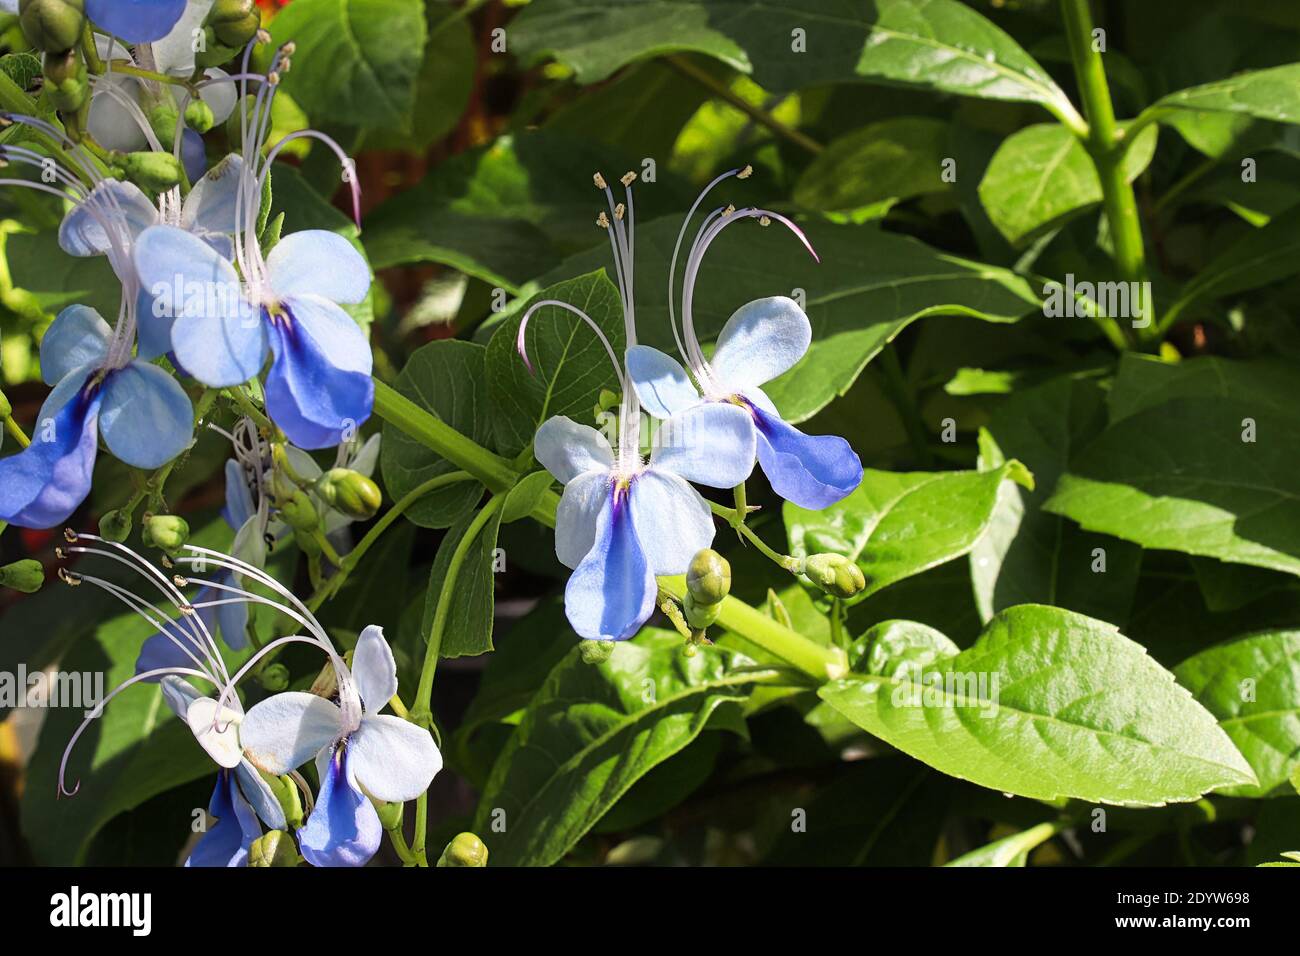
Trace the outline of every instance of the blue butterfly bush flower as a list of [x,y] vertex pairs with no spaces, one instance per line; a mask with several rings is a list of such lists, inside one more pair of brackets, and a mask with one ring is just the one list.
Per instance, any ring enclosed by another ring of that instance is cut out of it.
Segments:
[[[137,673],[109,692],[73,734],[59,763],[59,793],[73,797],[80,786],[66,787],[67,765],[77,741],[113,698],[135,684],[157,680],[171,709],[186,721],[199,744],[221,768],[209,808],[218,823],[195,848],[188,865],[242,865],[262,823],[275,830],[287,826],[283,813],[261,774],[285,775],[315,757],[321,785],[313,810],[296,835],[302,856],[314,866],[362,866],[377,852],[383,829],[372,801],[405,802],[424,794],[443,762],[429,730],[381,711],[397,693],[396,662],[379,626],[366,627],[358,638],[351,669],[306,605],[265,571],[214,550],[186,544],[172,565],[192,571],[188,578],[165,574],[129,548],[96,535],[68,532],[58,556],[97,555],[131,567],[171,610],[165,613],[149,599],[111,581],[80,571],[60,570],[65,583],[102,587],[183,649],[188,662]],[[299,624],[304,632],[268,642],[231,675],[200,613],[197,597],[207,590],[224,594],[224,598],[269,605]],[[337,703],[312,693],[286,692],[270,696],[244,712],[237,693],[238,685],[266,655],[290,643],[308,644],[324,652],[335,673]],[[265,592],[257,595],[214,576],[232,572],[256,582]],[[213,696],[201,694],[192,684],[195,679],[214,688]],[[197,587],[195,599],[186,598],[182,588]]]
[[[579,636],[595,640],[623,640],[633,636],[653,611],[657,594],[656,576],[683,574],[695,553],[711,544],[715,531],[710,507],[690,482],[723,489],[738,485],[750,475],[755,457],[755,438],[747,412],[734,404],[700,404],[663,423],[656,432],[648,460],[641,456],[641,408],[607,339],[589,316],[567,303],[549,300],[533,304],[521,321],[517,345],[526,363],[525,336],[529,318],[544,306],[557,306],[578,315],[597,333],[610,356],[623,389],[616,448],[603,433],[562,416],[545,421],[533,439],[536,459],[565,486],[556,521],[556,553],[560,561],[574,570],[566,586],[566,615]],[[618,205],[603,178],[596,176],[597,185],[604,190],[614,219],[602,213],[599,221],[609,229],[629,348],[636,348],[633,290],[632,173],[623,178],[628,203]]]
[[777,495],[802,507],[818,511],[848,496],[861,482],[863,471],[859,457],[842,437],[806,435],[788,423],[760,387],[794,366],[806,352],[812,339],[808,317],[794,300],[781,296],[756,300],[738,309],[722,329],[712,358],[706,358],[695,332],[691,305],[700,265],[710,245],[730,223],[757,218],[764,226],[774,220],[789,228],[815,257],[812,247],[796,225],[778,213],[755,208],[720,207],[707,214],[688,253],[683,282],[680,335],[674,313],[675,269],[685,231],[701,202],[716,184],[732,176],[748,176],[748,167],[718,176],[697,198],[679,232],[669,276],[669,309],[675,340],[690,372],[668,354],[643,344],[630,347],[626,357],[629,375],[643,406],[653,416],[666,419],[704,405],[731,405],[745,410],[756,440],[758,461]]

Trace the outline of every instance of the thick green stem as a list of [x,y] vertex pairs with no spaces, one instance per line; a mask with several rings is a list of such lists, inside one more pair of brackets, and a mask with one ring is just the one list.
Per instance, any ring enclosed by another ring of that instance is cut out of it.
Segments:
[[30,439],[12,416],[12,414],[4,417],[4,428],[19,444],[23,448],[28,447],[31,443]]
[[1088,125],[1087,135],[1084,144],[1094,164],[1102,187],[1104,212],[1109,226],[1116,264],[1121,280],[1134,284],[1134,326],[1144,340],[1155,334],[1154,305],[1150,297],[1143,234],[1134,191],[1125,174],[1124,159],[1127,144],[1117,125],[1101,54],[1093,45],[1093,20],[1088,0],[1061,0],[1068,43]]

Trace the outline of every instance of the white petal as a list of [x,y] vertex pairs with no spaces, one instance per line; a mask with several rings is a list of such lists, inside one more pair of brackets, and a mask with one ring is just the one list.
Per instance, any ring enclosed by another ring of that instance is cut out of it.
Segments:
[[281,775],[307,762],[337,737],[342,729],[340,709],[328,700],[308,693],[290,691],[277,694],[254,705],[244,717],[240,733],[245,753],[256,766],[272,774]]
[[673,575],[685,573],[692,558],[697,552],[711,545],[715,531],[711,510],[698,491],[677,475],[651,469],[642,473],[633,481],[630,492],[632,516],[642,548],[655,575]]
[[377,799],[390,802],[402,802],[415,799],[426,791],[433,778],[442,767],[442,757],[429,731],[410,722],[391,715],[369,715],[364,717],[358,730],[350,736],[348,746],[349,767],[357,783]]
[[684,368],[675,359],[661,351],[645,345],[633,345],[625,354],[626,367],[641,404],[649,414],[657,418],[667,418],[700,402],[700,394]]
[[186,720],[199,743],[218,764],[225,768],[236,768],[242,759],[239,728],[240,712],[230,707],[222,707],[218,715],[218,703],[214,698],[200,697],[191,702],[186,713]]
[[556,515],[555,537],[557,558],[567,567],[575,570],[594,545],[598,518],[601,511],[611,500],[611,477],[607,470],[598,470],[579,475],[566,485]]
[[[112,86],[134,102],[137,98],[139,86],[135,80],[121,75],[106,75],[97,81],[97,87],[92,96],[87,128],[98,143],[106,149],[127,152],[147,148],[148,140],[133,114],[121,103],[120,99],[101,88],[106,84]],[[125,55],[119,46],[118,57]]]
[[806,352],[811,342],[811,328],[808,318],[796,302],[786,297],[778,296],[752,301],[736,311],[726,324],[719,336],[715,353],[708,365],[721,384],[737,392],[772,380],[796,364]]
[[323,472],[320,466],[309,453],[300,449],[295,446],[286,444],[285,451],[290,467],[301,477],[308,481],[313,482],[320,478]]
[[372,625],[362,630],[353,654],[352,672],[357,688],[368,714],[377,714],[396,695],[398,688],[395,659],[380,626]]
[[557,480],[566,485],[581,473],[611,468],[614,462],[614,455],[609,441],[602,433],[589,426],[579,424],[564,416],[557,416],[549,419],[539,428],[534,438],[534,453],[536,458]]
[[751,413],[741,406],[725,402],[708,402],[694,407],[662,423],[655,435],[650,463],[658,469],[675,473],[692,482],[718,488],[731,488],[748,478],[755,464],[757,436]]
[[214,0],[189,0],[180,17],[167,35],[152,44],[156,67],[159,72],[170,74],[183,74],[188,77],[195,67],[195,46],[197,37],[203,34],[203,24],[213,6]]
[[186,719],[190,704],[203,696],[200,692],[185,680],[175,675],[166,675],[160,680],[159,685],[165,701],[173,712],[182,719]]

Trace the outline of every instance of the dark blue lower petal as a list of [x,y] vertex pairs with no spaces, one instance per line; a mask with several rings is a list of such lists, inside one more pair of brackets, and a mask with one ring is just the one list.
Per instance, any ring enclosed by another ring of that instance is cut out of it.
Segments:
[[347,771],[347,750],[344,742],[324,761],[317,763],[322,767],[320,791],[315,805],[305,824],[297,831],[301,854],[313,867],[363,867],[377,852],[382,834],[382,827],[375,809],[367,797],[354,786]]
[[305,449],[318,449],[336,446],[355,433],[373,410],[374,388],[370,375],[339,368],[309,334],[291,318],[271,321],[269,334],[274,360],[266,381],[266,406],[270,416],[295,446]]
[[863,474],[861,461],[846,440],[837,436],[807,436],[777,416],[749,403],[758,431],[757,448],[759,463],[773,488],[782,498],[806,509],[819,510],[843,499],[860,484]]
[[0,520],[22,527],[43,529],[62,524],[88,495],[97,451],[98,415],[102,393],[96,389],[81,388],[52,417],[38,422],[33,432],[31,445],[21,452],[0,461]]
[[185,864],[189,867],[235,867],[247,865],[249,850],[253,842],[261,836],[261,826],[253,809],[236,785],[234,774],[229,770],[222,769],[219,774],[208,808],[209,814],[216,819],[195,846]]
[[203,178],[207,170],[207,161],[205,144],[201,135],[195,131],[187,128],[182,133],[182,161],[188,178],[192,183],[196,183]]
[[594,640],[624,640],[634,636],[654,610],[657,587],[654,575],[637,533],[628,496],[625,492],[615,491],[598,516],[595,541],[591,549],[572,574],[566,587],[566,615],[575,631],[583,638]]
[[131,44],[151,42],[162,39],[172,30],[186,8],[186,0],[85,0],[85,11],[90,20],[107,33],[115,35]]

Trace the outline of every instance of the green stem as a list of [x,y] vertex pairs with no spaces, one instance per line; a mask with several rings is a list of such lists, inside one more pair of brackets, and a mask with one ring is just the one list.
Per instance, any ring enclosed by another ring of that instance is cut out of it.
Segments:
[[392,846],[405,866],[421,866],[421,860],[408,845],[400,826],[387,831]]
[[891,343],[885,346],[880,354],[884,390],[898,412],[904,425],[918,465],[928,467],[933,466],[933,455],[929,446],[929,438],[924,420],[916,404],[914,395],[908,385],[895,346]]
[[84,26],[81,44],[82,54],[90,73],[98,75],[104,73],[105,67],[98,53],[92,29],[88,19]]
[[272,435],[276,434],[277,428],[262,411],[258,409],[251,399],[243,390],[241,386],[226,389],[226,393],[246,416],[250,418],[262,428]]
[[1061,0],[1067,39],[1088,124],[1087,136],[1084,143],[1096,169],[1102,187],[1104,212],[1109,225],[1115,260],[1121,279],[1136,284],[1141,291],[1137,297],[1140,319],[1135,326],[1144,340],[1155,335],[1154,306],[1146,292],[1148,279],[1143,234],[1133,187],[1126,179],[1123,162],[1127,144],[1117,125],[1101,55],[1092,44],[1093,20],[1088,0]]
[[190,89],[191,85],[188,79],[176,77],[137,67],[125,60],[113,60],[111,65],[112,72],[137,77],[162,84],[178,86]]
[[4,418],[4,428],[19,444],[23,448],[27,448],[31,443],[30,439],[12,416],[13,415],[9,415]]

